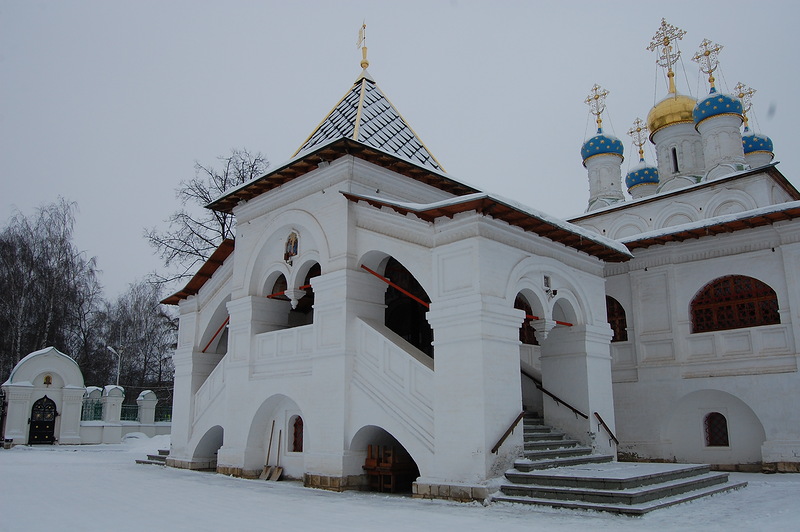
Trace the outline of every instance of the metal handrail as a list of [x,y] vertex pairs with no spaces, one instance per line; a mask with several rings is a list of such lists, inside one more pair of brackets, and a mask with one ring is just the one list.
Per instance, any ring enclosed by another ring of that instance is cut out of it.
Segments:
[[521,368],[521,373],[525,376],[532,380],[538,389],[543,393],[548,396],[552,399],[558,404],[560,404],[568,408],[573,411],[576,416],[580,416],[588,420],[589,416],[580,411],[568,403],[544,388],[541,382],[535,377]]
[[500,447],[506,439],[513,431],[516,426],[524,416],[526,412],[523,410],[516,418],[511,424],[505,432],[492,449],[491,452],[495,454],[497,453]]
[[602,426],[607,432],[612,440],[619,446],[619,441],[604,421],[598,412],[593,412],[598,421],[600,426]]

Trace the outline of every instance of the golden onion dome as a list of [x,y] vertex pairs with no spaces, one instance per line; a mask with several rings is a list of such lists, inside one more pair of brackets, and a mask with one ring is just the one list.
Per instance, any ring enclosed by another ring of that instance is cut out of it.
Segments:
[[647,119],[647,125],[650,132],[650,136],[651,142],[655,133],[659,130],[670,125],[681,123],[694,123],[693,112],[697,102],[693,97],[675,93],[671,93],[665,98],[654,106],[648,114]]

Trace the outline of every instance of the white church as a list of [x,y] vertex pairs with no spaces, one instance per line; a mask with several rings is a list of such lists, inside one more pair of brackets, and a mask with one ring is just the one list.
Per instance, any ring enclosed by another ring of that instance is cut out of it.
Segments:
[[[268,463],[309,486],[334,490],[407,487],[418,497],[485,499],[495,478],[535,463],[525,411],[591,457],[615,463],[619,460],[712,464],[724,469],[797,471],[800,464],[800,392],[797,345],[800,330],[800,194],[773,164],[772,140],[748,128],[751,89],[737,85],[738,95],[722,94],[713,85],[719,47],[705,40],[695,58],[710,80],[710,94],[698,99],[679,93],[672,74],[683,32],[663,21],[652,46],[670,82],[665,95],[630,132],[641,156],[639,165],[622,177],[623,144],[602,130],[605,91],[596,85],[587,101],[599,127],[581,150],[589,181],[588,209],[583,215],[567,221],[464,184],[446,172],[370,76],[364,46],[361,75],[288,162],[218,198],[208,208],[236,215],[236,239],[224,242],[183,289],[164,301],[179,306],[180,326],[175,362],[175,393],[169,465],[255,478]],[[553,465],[581,463],[578,454],[556,450]],[[649,165],[641,154],[649,138],[658,160]]]

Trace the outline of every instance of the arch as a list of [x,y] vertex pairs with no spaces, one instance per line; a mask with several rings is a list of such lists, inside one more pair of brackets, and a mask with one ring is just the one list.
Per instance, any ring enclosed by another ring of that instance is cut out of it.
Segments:
[[304,472],[304,459],[302,455],[293,451],[293,424],[295,419],[299,417],[304,419],[303,426],[303,442],[304,446],[308,444],[308,428],[303,413],[297,403],[291,398],[283,394],[275,394],[264,400],[254,412],[248,432],[245,449],[243,470],[260,471],[266,461],[272,465],[276,464],[280,452],[280,463],[284,470],[284,475],[288,478],[301,478]]
[[559,291],[558,298],[554,300],[552,315],[554,320],[567,323],[574,324],[581,322],[578,312],[576,310],[576,305],[577,303],[570,293],[562,296],[560,289]]
[[304,428],[304,422],[302,417],[298,415],[290,417],[289,427],[291,430],[291,434],[290,445],[286,448],[291,448],[291,452],[303,452]]
[[535,335],[535,331],[531,325],[532,320],[531,316],[535,316],[532,308],[526,296],[523,292],[520,292],[515,299],[513,308],[524,311],[526,315],[520,327],[519,339],[521,343],[527,345],[538,346],[539,343]]
[[199,441],[194,450],[192,457],[192,461],[208,464],[206,468],[215,470],[217,462],[217,452],[222,447],[224,440],[224,431],[223,427],[216,425],[207,430]]
[[684,203],[675,203],[663,211],[654,219],[653,226],[654,230],[692,222],[699,219],[699,212],[694,206]]
[[383,275],[394,284],[388,286],[384,295],[385,305],[385,325],[391,330],[418,349],[433,358],[433,331],[426,318],[430,298],[420,283],[408,269],[393,257],[389,257],[384,266]]
[[[511,307],[519,293],[524,293],[528,302],[532,306],[533,314],[542,319],[556,319],[573,323],[591,323],[594,319],[591,312],[591,306],[582,302],[589,300],[586,290],[573,278],[557,272],[564,271],[564,264],[546,257],[536,256],[523,259],[514,267],[508,277],[509,281],[506,288],[506,300]],[[553,315],[556,304],[562,300],[568,303],[558,309],[559,315],[563,317],[568,315],[570,319],[557,318]],[[545,276],[550,278],[552,291],[549,296],[545,289],[543,281]]]
[[228,294],[217,306],[214,310],[206,325],[206,327],[200,338],[199,349],[207,353],[213,353],[223,355],[227,352],[227,341],[228,337],[226,323],[227,325],[228,316],[227,303],[232,299]]
[[[671,444],[672,455],[664,458],[673,458],[679,462],[725,464],[736,464],[757,463],[761,461],[761,446],[766,440],[766,435],[763,425],[753,410],[741,399],[734,395],[724,391],[713,389],[701,389],[689,393],[675,400],[671,400],[666,408],[670,413],[662,426],[662,439]],[[725,417],[729,439],[728,446],[710,446],[706,444],[706,419],[710,413],[717,413]]]
[[287,238],[292,231],[298,235],[300,243],[298,254],[291,258],[292,264],[302,264],[308,261],[316,261],[323,265],[327,264],[330,254],[330,248],[326,232],[313,214],[302,209],[291,209],[278,214],[264,227],[258,229],[260,238],[250,250],[250,254],[244,261],[246,265],[244,284],[250,294],[259,294],[262,287],[271,288],[267,284],[268,277],[275,271],[282,271],[288,280],[292,280],[288,263],[284,259]]
[[619,301],[610,296],[606,295],[606,304],[608,320],[610,326],[613,332],[611,342],[619,342],[628,340],[627,327],[627,320],[625,310]]
[[715,194],[707,203],[703,209],[709,217],[713,217],[747,211],[757,208],[757,204],[753,197],[745,192],[740,190],[727,189],[723,193]]
[[625,214],[613,220],[609,227],[607,236],[611,238],[618,239],[646,232],[648,228],[648,224],[646,220],[640,216],[629,214]]
[[742,275],[729,275],[713,280],[700,289],[692,299],[690,305],[691,333],[699,333],[776,324],[781,323],[776,292],[767,284],[755,278]]
[[350,445],[350,452],[361,453],[365,456],[363,469],[367,476],[369,488],[374,491],[410,492],[412,483],[421,475],[416,461],[406,447],[390,433],[381,427],[373,425],[368,425],[359,429],[352,438]]

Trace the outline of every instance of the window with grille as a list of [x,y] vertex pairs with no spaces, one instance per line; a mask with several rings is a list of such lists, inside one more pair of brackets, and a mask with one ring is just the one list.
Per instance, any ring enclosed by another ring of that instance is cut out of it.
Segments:
[[298,416],[294,419],[293,429],[292,452],[303,452],[303,422],[302,418]]
[[612,342],[628,341],[626,313],[623,307],[617,300],[610,296],[606,296],[607,318],[613,332]]
[[734,275],[719,278],[706,285],[695,297],[691,303],[692,332],[695,333],[742,328],[780,323],[776,292],[766,284],[756,279],[745,276]]
[[727,421],[724,415],[718,412],[714,412],[707,414],[704,420],[705,442],[707,446],[729,446],[728,430],[727,425]]

